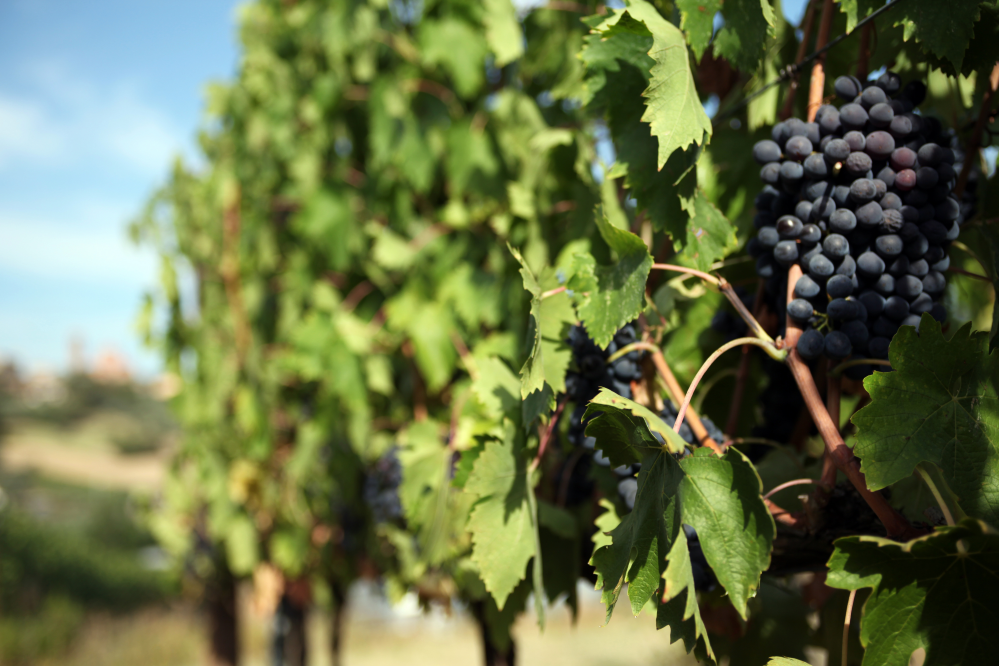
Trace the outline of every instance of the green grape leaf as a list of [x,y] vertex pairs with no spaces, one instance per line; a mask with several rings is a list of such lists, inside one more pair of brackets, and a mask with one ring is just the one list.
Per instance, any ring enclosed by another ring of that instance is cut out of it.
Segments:
[[908,0],[893,10],[895,25],[903,25],[903,37],[906,42],[914,38],[922,47],[937,56],[949,60],[957,71],[961,71],[964,55],[973,36],[975,24],[980,18],[981,0],[955,0],[951,2],[942,2],[938,0]]
[[[590,257],[587,265],[579,264],[569,286],[576,291],[579,302],[577,309],[590,337],[602,348],[607,348],[617,330],[638,316],[645,306],[645,286],[653,261],[645,244],[638,236],[627,231],[614,228],[599,211],[595,222],[606,244],[617,254],[617,262],[609,266],[598,266]],[[576,288],[581,281],[585,283],[585,288]]]
[[536,391],[541,391],[544,387],[545,375],[541,328],[542,293],[540,283],[520,253],[511,246],[507,247],[521,266],[520,271],[525,289],[531,294],[530,321],[528,331],[527,341],[530,351],[521,371],[521,397],[525,398],[530,394]]
[[465,484],[465,491],[477,499],[468,518],[468,529],[472,536],[472,551],[471,558],[478,568],[482,580],[501,611],[509,596],[525,576],[528,563],[536,554],[536,513],[532,512],[528,473],[528,458],[521,439],[511,423],[507,422],[504,441],[489,441],[479,455]]
[[443,443],[440,425],[432,420],[413,423],[400,437],[401,446],[398,455],[403,472],[399,490],[400,501],[410,530],[415,532],[425,560],[431,563],[439,562],[444,556],[445,525],[448,519],[448,494],[450,490],[450,477],[452,453]]
[[[607,607],[607,621],[609,621],[624,585],[628,584],[628,595],[633,614],[637,615],[660,587],[660,580],[665,570],[666,555],[681,529],[678,490],[683,474],[677,462],[653,437],[641,419],[636,419],[640,431],[638,452],[642,462],[634,508],[610,533],[611,544],[595,548],[591,561],[597,572],[596,588],[602,590],[602,600]],[[595,421],[609,417],[601,414]]]
[[840,5],[840,11],[846,15],[846,30],[848,33],[854,30],[858,22],[880,7],[885,3],[878,0],[841,0]]
[[713,263],[738,247],[738,240],[735,226],[731,224],[717,207],[713,205],[699,187],[690,198],[681,197],[681,206],[690,216],[687,222],[687,245],[684,253],[694,266],[703,271],[708,271]]
[[472,391],[485,409],[486,414],[498,420],[505,416],[509,418],[516,418],[519,413],[521,400],[520,395],[520,382],[516,375],[509,368],[506,363],[497,357],[491,356],[475,358],[476,376],[472,384]]
[[484,0],[485,15],[483,18],[486,40],[495,57],[495,63],[497,67],[502,67],[518,59],[524,53],[523,34],[517,18],[515,7],[510,0]]
[[[556,394],[565,392],[565,376],[572,359],[572,351],[566,340],[570,327],[576,323],[576,314],[571,298],[564,292],[549,294],[541,303],[539,328],[544,367],[545,382],[550,386],[552,391]],[[539,278],[542,286],[547,291],[554,291],[559,285],[555,270],[547,267]]]
[[[607,388],[601,388],[598,394],[590,402],[583,417],[606,415],[606,418],[595,418],[588,423],[586,434],[597,438],[597,445],[612,462],[616,466],[640,462],[640,450],[647,446],[663,445],[654,435],[659,433],[670,453],[682,453],[686,445],[683,439],[656,414],[646,407],[619,395]],[[637,425],[640,421],[644,423],[652,438],[648,440],[643,438],[644,430]]]
[[848,590],[873,588],[864,606],[859,639],[866,649],[863,664],[867,666],[907,666],[914,650],[923,647],[926,651],[925,666],[990,663],[999,651],[999,605],[999,533],[980,521],[968,518],[953,527],[938,528],[934,533],[905,543],[869,536],[841,537],[829,562],[828,586]]
[[682,31],[665,19],[654,6],[642,0],[635,0],[629,4],[627,12],[644,24],[653,37],[653,46],[649,53],[655,62],[651,70],[651,81],[643,95],[646,99],[646,110],[641,119],[649,123],[653,134],[659,141],[657,168],[662,168],[671,154],[692,144],[702,145],[711,133],[711,125],[698,95],[691,70],[686,43]]
[[800,660],[786,657],[773,657],[767,662],[766,666],[809,666],[808,663]]
[[917,464],[926,461],[939,465],[949,486],[960,499],[961,506],[968,515],[999,525],[999,397],[996,390],[999,377],[999,353],[986,351],[987,333],[972,333],[967,323],[948,340],[944,338],[939,323],[924,313],[918,334],[914,327],[902,327],[891,342],[890,358],[894,372],[873,374],[864,380],[864,386],[871,396],[871,403],[851,417],[858,430],[855,450],[870,489],[878,490],[912,474]]
[[684,530],[679,529],[667,557],[668,563],[663,574],[662,601],[657,610],[657,630],[669,626],[671,644],[682,637],[687,652],[694,651],[699,660],[714,659],[714,654],[706,627],[700,614],[697,599],[688,542]]
[[[678,0],[677,5],[681,13],[681,27],[687,34],[690,46],[699,61],[714,36],[714,52],[719,56],[728,60],[738,69],[749,72],[754,71],[762,59],[767,38],[774,33],[774,14],[768,0]],[[720,11],[724,19],[724,26],[714,35],[714,16]]]
[[747,618],[747,600],[754,596],[759,586],[761,573],[769,567],[772,543],[776,533],[775,523],[761,497],[762,483],[753,466],[741,452],[731,450],[719,458],[710,449],[699,448],[690,456],[681,459],[679,464],[685,475],[679,489],[683,522],[697,530],[705,557],[728,594],[733,605],[743,618]]
[[441,65],[452,78],[459,95],[465,99],[475,95],[483,83],[485,71],[484,63],[487,47],[478,30],[467,22],[456,18],[448,17],[437,20],[427,19],[420,21],[419,39],[422,55],[428,65]]
[[439,303],[423,300],[413,289],[398,295],[388,302],[386,308],[389,323],[395,328],[406,333],[413,343],[415,360],[426,381],[427,387],[432,391],[438,391],[446,385],[452,376],[457,360],[457,355],[451,337],[454,325],[450,310]]
[[236,513],[228,522],[227,528],[223,536],[226,546],[226,553],[229,567],[233,573],[239,576],[244,576],[252,572],[259,560],[259,552],[258,537],[256,527],[251,518],[244,513]]

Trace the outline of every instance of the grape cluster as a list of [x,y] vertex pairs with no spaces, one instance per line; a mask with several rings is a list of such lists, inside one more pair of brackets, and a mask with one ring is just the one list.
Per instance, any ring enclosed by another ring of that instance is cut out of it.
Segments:
[[395,449],[393,448],[376,462],[365,474],[362,493],[363,499],[370,509],[374,518],[377,523],[394,522],[400,520],[403,514],[399,493],[399,487],[402,481],[402,468]]
[[[837,95],[846,102],[843,106],[822,105],[811,124],[792,117],[774,126],[771,139],[758,142],[753,149],[765,187],[756,198],[755,235],[747,247],[756,260],[757,273],[768,280],[768,292],[774,296],[782,319],[787,268],[799,263],[804,274],[793,286],[793,299],[786,306],[786,316],[805,328],[796,348],[803,358],[815,359],[822,355],[838,361],[847,357],[887,359],[889,342],[901,325],[917,325],[924,311],[943,322],[947,315],[940,301],[946,287],[945,272],[949,266],[948,245],[958,237],[960,226],[973,209],[973,200],[958,201],[952,193],[962,156],[950,146],[954,141],[937,119],[914,113],[926,94],[925,84],[913,81],[903,87],[897,74],[888,72],[865,87],[854,77],[840,77],[834,82]],[[859,378],[871,372],[870,366],[857,366],[846,373]]]

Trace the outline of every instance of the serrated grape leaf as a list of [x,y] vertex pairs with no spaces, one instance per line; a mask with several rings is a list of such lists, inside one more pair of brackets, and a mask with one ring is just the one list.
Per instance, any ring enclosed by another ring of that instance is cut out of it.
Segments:
[[848,33],[854,30],[858,22],[867,16],[873,11],[884,5],[884,2],[880,0],[841,0],[840,5],[840,11],[846,15],[846,30]]
[[[642,311],[645,301],[645,286],[653,261],[644,242],[636,235],[612,226],[598,209],[596,222],[602,237],[609,247],[616,253],[617,262],[609,266],[598,266],[592,258],[576,262],[574,274],[569,286],[576,291],[578,300],[577,312],[591,338],[602,348],[607,348],[617,330],[637,317]],[[581,281],[585,283],[585,289],[576,289]]]
[[501,611],[509,596],[525,576],[528,563],[536,554],[536,513],[532,511],[528,475],[528,455],[514,425],[508,421],[505,427],[504,441],[488,441],[476,460],[465,484],[465,491],[477,499],[468,518],[468,529],[472,536],[472,560],[478,568],[481,579]]
[[942,2],[938,0],[907,0],[898,7],[892,10],[894,24],[903,26],[903,37],[906,42],[914,38],[922,47],[937,56],[951,61],[956,71],[961,71],[964,55],[973,36],[975,24],[980,16],[981,0],[954,0],[950,2]]
[[595,418],[588,423],[586,434],[597,439],[596,446],[604,452],[615,466],[640,462],[639,450],[647,445],[652,446],[652,440],[659,444],[655,438],[647,441],[644,437],[644,431],[638,425],[639,421],[643,421],[650,434],[659,433],[670,453],[682,453],[686,445],[683,439],[656,414],[646,407],[619,395],[607,388],[601,388],[598,394],[592,399],[587,407],[584,417],[606,415],[607,418]]
[[475,359],[476,376],[472,384],[472,391],[485,409],[486,414],[498,420],[505,416],[509,418],[514,418],[518,417],[521,402],[520,393],[520,381],[503,360],[493,356],[488,357],[479,357]]
[[[660,587],[660,580],[665,570],[666,556],[681,529],[679,500],[677,494],[683,473],[673,457],[653,437],[641,419],[636,419],[641,434],[638,452],[641,456],[642,462],[634,508],[610,533],[611,544],[595,548],[591,561],[597,572],[596,589],[602,589],[601,597],[607,608],[606,620],[609,621],[624,585],[628,584],[628,595],[633,613],[637,615]],[[608,418],[607,414],[596,417],[595,421]]]
[[894,372],[873,374],[864,380],[864,386],[871,396],[871,403],[853,416],[851,421],[859,428],[854,452],[860,459],[869,489],[878,490],[912,474],[917,464],[926,461],[939,465],[949,486],[960,499],[961,506],[968,515],[999,525],[999,397],[996,392],[999,379],[999,353],[986,351],[987,333],[972,333],[968,323],[957,331],[949,341],[943,337],[940,324],[925,313],[921,320],[919,333],[912,327],[902,327],[891,342],[889,355]]
[[[768,35],[772,35],[774,30],[774,17],[772,8],[767,0],[678,0],[677,6],[681,13],[681,27],[687,34],[690,46],[699,61],[714,36],[714,54],[729,60],[737,69],[748,72],[754,71],[761,60]],[[724,26],[714,35],[714,17],[720,11],[724,20]]]
[[677,534],[674,542],[667,556],[668,563],[663,575],[662,599],[657,610],[657,630],[669,626],[671,643],[682,638],[688,654],[693,650],[698,659],[714,661],[715,657],[706,628],[701,617],[698,605],[689,548],[685,532],[681,529]]
[[641,119],[648,123],[659,144],[657,168],[661,168],[675,151],[684,149],[692,144],[703,145],[712,130],[710,121],[705,112],[695,86],[685,39],[681,30],[665,19],[654,6],[642,0],[635,0],[629,3],[627,12],[643,23],[652,35],[653,44],[649,54],[656,63],[652,66],[650,83],[643,95],[646,99],[646,110]]
[[949,666],[992,663],[999,651],[999,562],[999,534],[984,523],[968,518],[953,527],[939,528],[932,534],[904,543],[868,536],[843,537],[835,542],[836,548],[830,560],[826,585],[847,590],[873,588],[864,606],[859,639],[866,649],[863,664],[867,666],[906,666],[913,652],[920,647],[926,650],[925,666]]
[[[539,326],[544,366],[545,380],[555,394],[565,393],[565,376],[572,359],[572,351],[567,342],[569,328],[576,323],[576,313],[571,299],[564,291],[548,296],[542,300]],[[547,292],[560,286],[555,269],[550,267],[545,269],[540,277],[540,284]]]
[[402,446],[397,454],[402,467],[402,480],[399,487],[399,496],[409,528],[416,532],[423,558],[430,563],[435,563],[444,557],[445,523],[447,519],[452,453],[443,443],[440,425],[432,420],[413,423],[400,438]]
[[738,242],[735,226],[730,223],[721,211],[710,202],[702,190],[698,188],[690,198],[680,197],[681,207],[689,214],[686,237],[688,242],[685,248],[684,254],[696,268],[705,271],[716,261],[738,247]]
[[497,67],[502,67],[516,60],[523,54],[524,46],[524,37],[516,15],[516,11],[510,0],[484,0],[485,14],[483,18],[487,43],[495,55],[495,63]]
[[684,474],[679,490],[683,523],[691,526],[697,531],[705,557],[714,570],[719,582],[726,590],[733,605],[743,618],[747,618],[747,600],[754,596],[759,586],[761,573],[769,567],[772,544],[776,531],[773,519],[761,497],[762,483],[753,466],[743,454],[733,449],[720,458],[707,448],[699,448],[690,456],[681,459],[679,464]]
[[584,100],[584,104],[590,104],[592,100],[604,90],[605,85],[616,77],[608,77],[608,72],[619,73],[622,69],[620,61],[632,66],[644,75],[641,84],[644,88],[655,61],[648,55],[653,43],[652,35],[642,22],[636,20],[626,13],[613,13],[608,17],[603,19],[594,29],[595,34],[586,37],[579,57],[587,68],[586,88],[587,96]]
[[544,364],[541,333],[540,329],[541,315],[541,287],[536,277],[518,250],[508,245],[510,251],[521,266],[520,270],[524,287],[531,295],[530,320],[528,330],[527,340],[530,351],[528,357],[521,370],[521,397],[525,398],[533,392],[542,390],[544,386]]

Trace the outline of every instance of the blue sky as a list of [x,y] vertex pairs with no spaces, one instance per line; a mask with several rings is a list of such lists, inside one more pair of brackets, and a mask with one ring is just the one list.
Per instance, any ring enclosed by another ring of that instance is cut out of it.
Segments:
[[154,282],[158,267],[153,255],[130,246],[125,233],[126,224],[165,175],[174,154],[194,155],[194,137],[201,118],[204,84],[211,79],[230,78],[236,66],[235,0],[110,0],[75,2],[48,0],[3,0],[0,4],[0,356],[13,357],[24,369],[61,369],[67,365],[69,337],[79,335],[90,358],[109,346],[125,354],[133,366],[147,376],[159,367],[154,354],[142,348],[133,328],[142,292]]
[[[0,357],[13,358],[25,370],[66,368],[70,338],[79,337],[89,358],[110,347],[120,351],[140,374],[150,376],[160,369],[155,353],[143,348],[133,327],[143,292],[154,284],[158,269],[155,256],[128,243],[125,226],[165,176],[173,155],[195,156],[194,137],[201,120],[204,86],[209,80],[230,78],[238,62],[235,16],[238,0],[0,0]],[[792,20],[799,20],[804,0],[784,0],[783,11]],[[534,0],[517,0],[521,4],[539,4]]]

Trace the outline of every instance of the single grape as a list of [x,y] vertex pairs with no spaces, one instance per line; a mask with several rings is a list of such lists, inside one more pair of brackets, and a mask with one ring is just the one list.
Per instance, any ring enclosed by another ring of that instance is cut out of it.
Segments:
[[852,202],[858,205],[862,205],[875,199],[877,193],[877,189],[873,180],[865,178],[859,178],[850,185],[850,198]]
[[957,220],[960,215],[960,204],[953,198],[948,197],[935,207],[935,215],[936,219],[946,222],[951,222]]
[[878,178],[874,178],[872,181],[875,186],[876,192],[874,200],[880,202],[884,196],[888,193],[888,187],[886,183]]
[[885,264],[882,258],[872,252],[869,251],[862,254],[857,260],[857,270],[861,277],[871,280],[875,280],[881,276],[885,270]]
[[918,188],[925,189],[930,189],[936,186],[940,179],[937,170],[932,167],[924,166],[919,169],[916,173],[916,182]]
[[897,140],[904,140],[912,134],[913,130],[911,119],[909,117],[901,115],[895,115],[890,122],[888,129],[889,133]]
[[917,181],[916,173],[911,169],[904,169],[896,172],[894,187],[901,192],[908,192],[916,187]]
[[886,297],[894,293],[895,285],[894,277],[888,273],[884,273],[876,278],[871,285],[875,291]]
[[813,152],[813,146],[811,141],[805,136],[793,136],[787,142],[785,146],[785,150],[789,158],[793,160],[803,161],[809,155]]
[[796,347],[799,355],[806,360],[812,360],[819,357],[822,353],[824,348],[824,337],[822,333],[812,328],[808,328],[801,334]]
[[879,203],[883,209],[887,210],[889,209],[899,211],[901,211],[903,204],[900,197],[895,192],[888,192],[880,199]]
[[895,149],[895,141],[890,133],[883,131],[873,131],[866,138],[866,145],[865,150],[873,158],[877,160],[884,160],[889,158]]
[[781,240],[775,247],[773,251],[773,255],[776,261],[783,266],[788,267],[796,261],[799,257],[798,248],[798,244],[792,240]]
[[793,117],[784,121],[786,129],[788,135],[788,139],[798,136],[806,136],[807,132],[806,123],[800,119],[795,117]]
[[889,353],[890,338],[878,336],[880,337],[871,337],[868,342],[868,352],[872,358],[888,359]]
[[871,123],[874,127],[883,128],[888,128],[894,117],[894,112],[891,106],[887,103],[879,103],[871,107],[868,111]]
[[845,185],[836,185],[832,191],[832,200],[834,201],[837,208],[843,208],[848,206],[849,200],[849,186]]
[[903,254],[890,259],[890,263],[887,265],[886,272],[897,278],[906,274],[908,270],[910,263],[909,259]]
[[895,288],[895,292],[900,296],[908,301],[911,301],[921,294],[923,290],[923,285],[921,279],[913,275],[905,275],[896,280]]
[[931,271],[922,279],[923,289],[924,291],[931,295],[940,294],[946,289],[946,279],[943,274],[937,271]]
[[834,83],[834,90],[837,96],[846,101],[850,101],[857,97],[862,92],[862,86],[859,80],[852,76],[839,76]]
[[820,241],[822,237],[822,230],[815,224],[805,224],[802,228],[801,234],[797,239],[804,245],[812,246]]
[[823,155],[817,153],[813,153],[806,158],[804,162],[804,173],[807,178],[814,180],[821,180],[827,177],[829,173],[828,165]]
[[778,144],[778,147],[784,145],[791,135],[786,123],[782,121],[774,125],[771,131],[771,137],[774,143]]
[[800,201],[795,207],[794,216],[802,220],[809,220],[812,214],[812,203],[809,201]]
[[[898,330],[898,323],[883,315],[874,320],[871,330],[874,336],[887,338],[890,340]],[[870,349],[870,342],[869,344],[869,351]]]
[[825,336],[824,347],[824,352],[827,357],[838,360],[845,358],[850,355],[852,348],[849,338],[843,333],[839,331],[833,331]]
[[845,161],[852,151],[852,148],[846,140],[837,138],[832,140],[824,147],[824,156],[826,161],[832,164]]
[[777,185],[781,181],[779,181],[781,165],[779,162],[772,162],[763,166],[760,171],[760,177],[763,182],[770,185]]
[[[944,257],[930,266],[931,269],[942,273],[947,271],[950,266],[950,260],[949,256],[945,255]],[[913,272],[913,274],[922,277],[927,273],[920,274]],[[927,264],[926,260],[920,260]]]
[[810,258],[808,265],[808,274],[817,282],[822,282],[834,273],[835,267],[829,259],[821,254],[818,254]]
[[941,223],[935,220],[930,220],[919,225],[919,230],[927,239],[932,244],[938,245],[946,241],[948,228]]
[[834,186],[825,181],[815,181],[807,184],[802,193],[804,199],[809,200],[814,200],[819,197],[826,195],[828,190],[830,194]]
[[873,228],[881,224],[884,217],[884,212],[878,203],[873,201],[859,207],[855,212],[858,224],[862,227]]
[[906,255],[910,260],[922,258],[927,252],[930,246],[929,242],[925,236],[921,233],[917,232],[915,236],[910,240],[906,241],[903,250]]
[[[917,278],[921,278],[928,274],[930,267],[928,263],[925,259],[920,259],[915,261],[911,261],[907,273]],[[933,270],[944,271],[949,267],[949,258],[944,258],[946,259],[933,265]],[[920,282],[920,292],[922,288]]]
[[820,131],[823,135],[836,135],[841,131],[842,125],[839,116],[839,111],[831,106],[831,110],[825,113],[820,117],[816,116],[819,125]]
[[850,250],[849,243],[845,237],[839,234],[834,233],[829,235],[823,240],[822,245],[824,254],[832,260],[837,261],[848,255]]
[[850,295],[853,290],[853,285],[852,281],[849,277],[842,275],[833,275],[826,283],[826,293],[832,298],[844,298]]
[[811,303],[804,299],[793,299],[787,306],[787,315],[793,320],[799,323],[806,323],[811,317],[813,313],[813,307]]
[[863,152],[866,147],[866,138],[862,131],[853,130],[846,133],[843,140],[848,144],[852,152]]
[[840,108],[840,119],[842,126],[849,130],[862,130],[868,121],[868,113],[860,104],[850,103]]
[[934,304],[932,298],[929,294],[922,292],[913,299],[909,305],[909,309],[910,313],[918,315],[931,310]]
[[914,314],[908,316],[900,322],[900,326],[912,326],[916,328],[917,332],[919,331],[920,317]]
[[905,220],[905,224],[909,224],[914,227],[916,226],[913,223],[919,220],[919,209],[908,205],[903,204],[899,210]]
[[895,95],[901,88],[901,79],[899,75],[890,71],[886,71],[877,79],[876,84],[889,95]]
[[909,302],[900,295],[895,294],[887,298],[884,312],[885,316],[895,321],[901,321],[909,315]]
[[812,144],[814,146],[818,145],[822,135],[818,122],[805,123],[806,132],[804,135]]
[[955,157],[953,151],[948,148],[939,145],[935,143],[927,143],[918,150],[918,157],[921,165],[926,166],[936,166],[942,163],[953,164]]
[[835,211],[837,207],[835,201],[827,196],[819,196],[812,203],[812,208],[811,213],[812,219],[823,220],[828,220]]
[[925,251],[924,256],[928,263],[932,264],[942,260],[946,253],[942,247],[935,245],[929,245],[928,249]]
[[861,95],[861,104],[865,109],[870,110],[875,106],[879,104],[886,103],[888,98],[884,90],[876,86],[872,86],[864,89]]
[[801,233],[803,226],[801,220],[792,215],[785,215],[778,219],[776,224],[776,228],[780,238],[784,240],[797,238]]
[[759,164],[763,165],[780,160],[782,156],[782,152],[776,141],[766,140],[761,140],[755,144],[752,151],[753,157]]
[[820,285],[807,275],[802,275],[795,284],[793,292],[796,299],[810,299],[816,297],[821,291]]
[[952,222],[947,234],[946,239],[949,243],[950,242],[957,240],[960,234],[960,222],[956,220],[957,221]]
[[800,183],[804,177],[804,168],[800,163],[792,161],[786,161],[781,164],[780,171],[780,181],[785,190],[789,192],[796,192]]
[[882,314],[885,304],[886,299],[881,295],[874,291],[865,291],[858,296],[858,300],[863,303],[867,310],[869,317],[876,317]]
[[854,350],[865,350],[869,339],[869,332],[867,326],[863,321],[857,319],[843,323],[839,330],[847,336]]
[[889,188],[893,187],[896,175],[895,171],[888,166],[883,167],[877,175],[878,179],[885,183],[886,187]]
[[853,278],[853,281],[856,282],[856,278],[854,277],[856,270],[856,263],[854,259],[851,255],[845,256],[837,267],[835,273],[838,275],[842,275]]
[[877,238],[875,242],[876,251],[883,257],[895,257],[902,253],[903,249],[903,242],[899,236],[894,234],[889,234]]
[[781,238],[775,227],[762,227],[757,234],[757,239],[765,248],[774,248]]
[[859,152],[852,152],[844,163],[844,169],[849,175],[858,176],[862,176],[872,169],[873,163],[871,158],[867,153]]
[[850,321],[858,318],[859,314],[859,310],[855,301],[847,300],[844,298],[834,298],[827,306],[826,313],[832,319],[839,321]]
[[900,147],[893,151],[889,159],[889,166],[897,172],[907,169],[911,169],[916,165],[917,159],[917,154],[908,148],[904,147]]
[[843,234],[848,233],[854,229],[857,225],[857,221],[853,211],[845,208],[840,208],[835,210],[829,219],[829,226],[832,231]]

